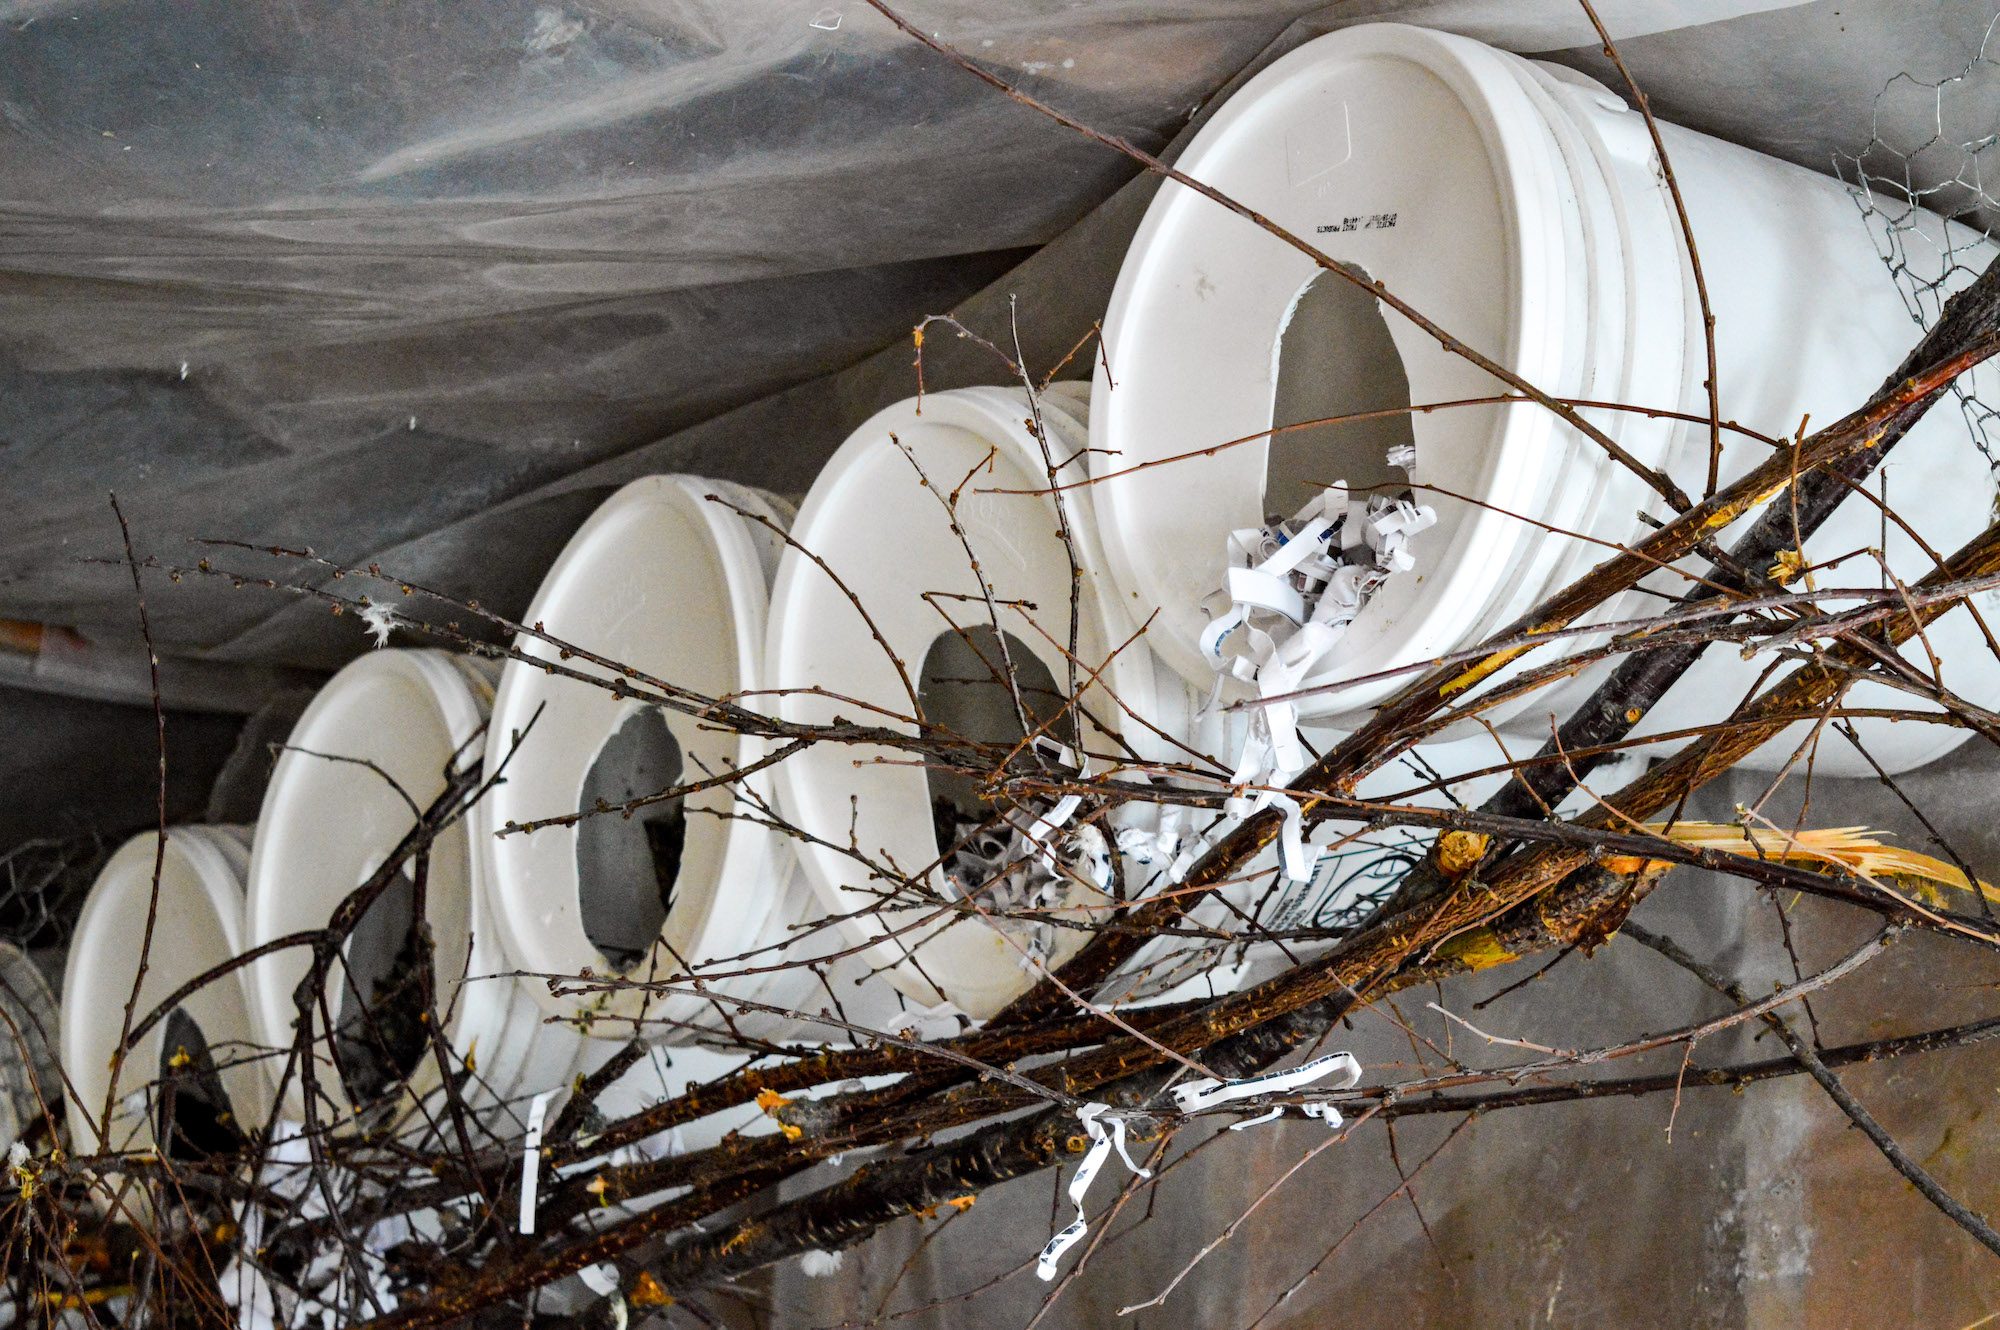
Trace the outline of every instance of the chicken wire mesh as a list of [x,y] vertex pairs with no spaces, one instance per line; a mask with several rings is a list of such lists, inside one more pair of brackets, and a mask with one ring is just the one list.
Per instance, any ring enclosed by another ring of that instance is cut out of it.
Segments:
[[48,947],[66,944],[89,888],[110,852],[104,837],[91,833],[68,837],[48,837],[25,840],[0,853],[0,938],[24,947]]
[[[1931,82],[1904,71],[1891,78],[1876,96],[1869,142],[1855,153],[1835,153],[1834,170],[1848,186],[1914,322],[1926,331],[1934,324],[1945,301],[1975,278],[1992,255],[2000,205],[1990,173],[2000,165],[1993,153],[2000,136],[1993,109],[2000,104],[2000,13],[1996,13],[1972,58],[1957,72]],[[2000,379],[1989,364],[1957,379],[1951,390],[1972,438],[1990,467],[2000,470]],[[1938,237],[1939,217],[1948,219]]]

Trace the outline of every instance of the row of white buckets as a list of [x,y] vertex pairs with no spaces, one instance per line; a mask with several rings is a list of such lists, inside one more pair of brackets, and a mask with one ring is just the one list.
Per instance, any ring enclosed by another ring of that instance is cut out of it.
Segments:
[[[1363,549],[1366,596],[1317,645],[1304,684],[1356,683],[1299,705],[1309,743],[1355,725],[1419,663],[1472,643],[1640,532],[1658,505],[1639,481],[1537,405],[1503,402],[1410,414],[1402,408],[1501,395],[1501,386],[1360,288],[1195,192],[1165,185],[1131,246],[1110,308],[1095,385],[937,393],[883,410],[846,440],[796,514],[767,494],[689,477],[648,477],[618,492],[575,534],[525,619],[573,651],[528,638],[501,674],[430,650],[378,651],[342,671],[307,713],[278,764],[248,855],[233,832],[186,828],[171,837],[141,1010],[227,956],[316,926],[383,861],[458,762],[480,747],[494,787],[430,855],[425,891],[448,1068],[416,1030],[395,1031],[346,1061],[378,1079],[408,1075],[417,1106],[452,1074],[488,1103],[562,1086],[636,1031],[672,1047],[715,1033],[824,1040],[943,1003],[982,1019],[1078,947],[1113,895],[1149,891],[1199,842],[1155,806],[1064,832],[1061,871],[975,880],[1024,843],[963,782],[927,770],[910,751],[832,741],[622,816],[629,800],[755,767],[774,745],[568,676],[610,669],[759,708],[787,723],[941,724],[1004,755],[1034,732],[1135,780],[1175,763],[1226,786],[1243,753],[1246,714],[1206,705],[1228,657],[1214,616],[1234,613],[1275,643],[1299,565],[1244,558],[1297,511],[1317,535],[1428,512]],[[1253,79],[1196,137],[1179,162],[1553,395],[1705,416],[1705,353],[1686,257],[1642,119],[1589,79],[1444,35],[1388,26],[1353,28],[1302,47]],[[1774,438],[1849,410],[1901,359],[1917,332],[1849,197],[1831,180],[1664,126],[1714,297],[1724,416]],[[113,860],[87,909],[66,985],[62,1039],[76,1094],[94,1116],[125,1015],[152,869],[150,837]],[[303,952],[277,952],[184,1004],[183,1037],[160,1028],[129,1058],[136,1084],[157,1075],[197,1025],[239,1119],[271,1110],[276,1055],[291,1044]],[[1952,549],[1988,522],[1994,486],[1961,426],[1939,411],[1897,449],[1878,481],[1934,549]],[[1474,804],[1603,676],[1601,668],[1487,718],[1372,779],[1381,793],[1442,784]],[[1240,895],[1273,928],[1329,925],[1392,875],[1404,844],[1342,847],[1306,878]],[[1593,407],[1586,415],[1629,452],[1699,493],[1708,459],[1705,424]],[[412,920],[414,882],[403,881],[349,944],[344,1003],[388,990]],[[1665,735],[1749,691],[1764,663],[1711,652],[1645,723]],[[1853,500],[1805,546],[1809,559],[1875,546],[1906,583],[1929,569],[1920,545]],[[1136,995],[1155,999],[1241,981],[1243,952],[1186,946],[1210,972],[1158,951]],[[1985,706],[2000,702],[2000,665],[1963,646],[1977,626],[1957,612],[1929,630],[1958,690]],[[1892,772],[1939,757],[1965,730],[1859,719],[1863,741]],[[1913,213],[1910,262],[1984,264],[1973,237]],[[334,1109],[368,1089],[320,1048],[319,1088]],[[1768,444],[1725,433],[1723,481],[1753,465]],[[647,987],[551,986],[544,977],[586,973],[657,982]],[[601,804],[615,811],[528,832],[508,828]],[[1272,427],[1365,411],[1370,422],[1263,434]],[[1619,620],[1656,604],[1637,592],[1604,611]],[[1395,491],[1404,508],[1363,510],[1369,489]],[[1032,925],[989,917],[1025,904],[1043,912]],[[1788,734],[1752,762],[1782,761],[1797,740]],[[1850,559],[1844,575],[1869,585],[1881,570]],[[1827,747],[1819,771],[1860,763]],[[1247,695],[1238,669],[1220,697]]]

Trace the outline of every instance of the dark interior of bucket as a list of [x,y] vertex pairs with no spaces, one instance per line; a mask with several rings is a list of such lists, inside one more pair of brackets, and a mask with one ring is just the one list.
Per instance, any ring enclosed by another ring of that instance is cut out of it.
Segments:
[[348,943],[335,1042],[337,1063],[351,1103],[362,1105],[375,1102],[407,1080],[425,1054],[429,1035],[421,1019],[424,1010],[422,976],[423,953],[416,919],[414,882],[406,871],[399,871],[358,922]]
[[156,1100],[156,1138],[170,1160],[195,1161],[236,1152],[244,1145],[243,1129],[235,1117],[234,1108],[222,1084],[214,1056],[198,1023],[185,1009],[176,1008],[166,1019],[160,1051]]
[[[626,972],[647,955],[671,911],[685,846],[686,818],[680,799],[642,806],[628,817],[616,812],[587,817],[579,825],[576,849],[581,923],[587,937],[616,972]],[[656,707],[634,712],[605,743],[588,772],[581,793],[580,808],[615,807],[668,789],[683,781],[683,755],[662,714]]]
[[[1271,436],[1267,456],[1264,506],[1268,517],[1289,518],[1328,485],[1343,480],[1358,498],[1373,490],[1395,495],[1408,489],[1408,472],[1385,461],[1391,447],[1414,444],[1408,378],[1377,297],[1336,273],[1320,271],[1301,294],[1280,337],[1272,427],[1380,411],[1394,412],[1378,418],[1284,430]],[[1368,280],[1360,268],[1343,264],[1349,272]]]
[[[982,625],[941,633],[927,649],[919,675],[919,696],[927,719],[964,738],[988,744],[1018,744],[1024,736],[1019,713],[1024,709],[1032,726],[1044,726],[1061,714],[1064,694],[1049,670],[1021,639]],[[971,777],[932,768],[927,778],[939,851],[949,850],[958,837],[956,828],[962,820],[984,820],[993,810],[978,799],[978,785]],[[1064,720],[1041,731],[1067,743],[1070,729]],[[1019,711],[1006,680],[1008,659],[1021,697]]]

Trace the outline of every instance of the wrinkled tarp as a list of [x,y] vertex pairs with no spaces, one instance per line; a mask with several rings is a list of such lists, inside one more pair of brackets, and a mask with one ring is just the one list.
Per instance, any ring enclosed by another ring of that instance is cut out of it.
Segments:
[[[0,32],[0,438],[0,483],[14,517],[0,536],[0,616],[124,633],[132,611],[116,577],[70,556],[111,551],[104,490],[119,489],[144,544],[170,550],[191,534],[308,543],[335,558],[363,559],[746,401],[851,362],[989,282],[1068,226],[1132,174],[1129,165],[951,69],[856,3],[624,0],[593,4],[115,2],[13,5]],[[1154,149],[1306,3],[1104,1],[1065,5],[931,4],[918,11],[999,68],[1132,141]],[[270,598],[193,591],[159,598],[155,628],[177,650],[221,649],[278,607]],[[335,648],[265,639],[256,654],[282,663],[337,665],[352,636]],[[499,549],[482,557],[518,593],[539,575]]]

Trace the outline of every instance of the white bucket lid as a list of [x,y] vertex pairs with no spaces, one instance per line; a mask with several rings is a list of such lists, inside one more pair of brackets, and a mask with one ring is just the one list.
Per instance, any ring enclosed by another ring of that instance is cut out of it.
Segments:
[[[102,1142],[97,1129],[140,960],[152,889],[157,833],[145,833],[127,842],[108,861],[90,890],[72,940],[63,983],[60,1045],[69,1080],[71,1135],[80,1151],[151,1149],[157,1142],[149,1102],[123,1102],[160,1078],[169,1022],[161,1019],[133,1047],[122,1064],[113,1124]],[[248,858],[244,829],[187,825],[169,830],[162,859],[151,943],[145,950],[146,970],[132,1014],[135,1023],[185,983],[235,957],[241,950],[242,881]],[[179,1008],[197,1027],[215,1062],[236,1121],[246,1133],[261,1129],[270,1111],[271,1089],[238,971],[196,990]]]
[[[1624,225],[1591,144],[1551,121],[1559,85],[1522,61],[1458,37],[1383,24],[1346,29],[1293,51],[1248,82],[1195,138],[1176,164],[1385,286],[1462,341],[1555,396],[1603,396],[1677,406],[1684,334],[1678,273],[1665,274],[1671,337],[1640,384],[1622,375],[1632,328]],[[1191,683],[1214,677],[1199,648],[1204,598],[1221,586],[1228,533],[1265,522],[1266,440],[1135,472],[1129,468],[1256,434],[1272,426],[1283,337],[1313,282],[1341,284],[1299,252],[1192,190],[1166,183],[1130,246],[1107,316],[1091,437],[1095,500],[1108,560],[1139,614],[1156,607],[1155,648]],[[1603,455],[1536,404],[1469,406],[1411,417],[1418,500],[1437,509],[1439,524],[1411,539],[1417,566],[1380,589],[1306,685],[1335,682],[1431,658],[1525,609],[1586,542],[1561,540],[1515,514],[1586,532],[1601,518],[1628,527],[1629,506],[1606,502]],[[1507,389],[1386,306],[1379,312],[1415,404],[1485,397]],[[1671,431],[1622,419],[1596,421],[1650,463],[1663,454]],[[1400,684],[1395,679],[1344,691],[1306,714],[1360,713]],[[1422,486],[1430,484],[1481,500],[1484,507]],[[1313,474],[1316,484],[1353,478]]]
[[[492,691],[489,664],[431,649],[374,651],[353,661],[322,688],[295,726],[275,765],[263,804],[251,858],[245,916],[245,947],[325,925],[341,902],[371,876],[443,788],[452,760],[475,764]],[[426,914],[434,944],[434,993],[458,1074],[469,1057],[475,1069],[465,1091],[474,1101],[499,1099],[561,1082],[578,1054],[577,1039],[565,1029],[540,1027],[539,1013],[513,978],[484,978],[508,970],[488,919],[467,823],[460,820],[432,842],[426,878]],[[310,951],[294,947],[263,958],[249,968],[246,982],[259,1041],[282,1055],[295,1038],[295,988],[310,970]],[[352,1109],[339,1076],[327,1058],[323,1030],[315,1080],[337,1107]],[[435,1060],[425,1048],[410,1073],[410,1092],[425,1096],[443,1084]],[[359,932],[349,942],[349,965],[359,965],[354,945],[394,948],[396,918],[381,936]],[[329,1000],[338,1007],[348,983],[338,971],[328,984]],[[286,1093],[289,1116],[302,1112],[296,1073]],[[390,956],[383,956],[359,972],[382,977]],[[377,908],[396,909],[386,895]]]
[[[1001,631],[1066,688],[1070,571],[1050,496],[1044,456],[1027,430],[1028,404],[1020,391],[979,388],[928,395],[886,408],[854,431],[815,481],[792,532],[797,543],[827,564],[863,606],[914,686],[934,642],[989,623],[980,581],[965,552],[968,545],[1001,608]],[[822,843],[799,842],[795,849],[830,914],[842,918],[857,941],[877,943],[866,954],[905,995],[926,1006],[948,999],[972,1016],[988,1015],[1032,982],[1020,951],[995,929],[976,919],[925,927],[888,941],[884,934],[915,922],[922,910],[869,915],[882,884],[842,849],[852,835],[864,852],[915,874],[940,856],[927,773],[902,752],[818,744],[780,763],[776,779],[784,815]],[[899,671],[841,588],[813,561],[788,550],[774,592],[767,667],[776,713],[790,721],[884,723],[873,707],[906,716],[912,707]],[[1157,742],[1129,723],[1118,703],[1171,733],[1185,729],[1185,689],[1162,685],[1142,640],[1111,656],[1134,632],[1101,568],[1088,503],[1074,489],[1063,497],[1084,569],[1077,628],[1080,681],[1111,657],[1103,673],[1119,703],[1094,688],[1085,693],[1092,716],[1131,734],[1142,753]],[[1082,406],[1074,392],[1050,392],[1041,403],[1052,452],[1059,462],[1081,454],[1085,431],[1067,410]],[[1057,960],[1081,945],[1082,932],[1057,929]],[[938,495],[957,488],[960,543]],[[1115,754],[1107,735],[1086,730],[1086,746]],[[938,489],[926,489],[904,448]],[[1066,744],[1072,733],[1065,722],[1051,732]]]
[[[553,636],[658,679],[715,698],[757,690],[772,576],[782,539],[707,495],[714,494],[783,526],[789,515],[780,501],[744,487],[688,476],[650,476],[631,482],[606,501],[577,531],[540,586],[525,620]],[[605,689],[511,660],[497,692],[487,762],[490,775],[525,731],[505,777],[476,810],[495,910],[512,964],[538,974],[619,973],[586,929],[578,825],[496,836],[505,826],[575,812],[606,744],[644,712],[659,716],[679,753],[681,782],[753,764],[768,751],[762,740],[703,725],[691,716],[618,698]],[[765,827],[719,815],[736,811],[731,790],[722,786],[689,796],[670,911],[649,950],[622,972],[631,979],[685,975],[683,964],[724,973],[780,961],[773,952],[734,959],[781,942],[813,909],[788,849]],[[716,1026],[716,1004],[691,995],[659,997],[633,991],[555,996],[538,980],[524,985],[545,1012],[586,1022],[599,1038],[627,1040],[641,1017],[648,1035],[672,1040],[688,1034],[675,1023]],[[792,971],[715,983],[718,990],[789,1009],[804,1004],[814,981],[809,972]],[[525,636],[516,645],[537,658],[556,659],[555,649]],[[566,666],[611,679],[612,673],[573,657]],[[768,789],[762,777],[751,776],[751,790]]]

